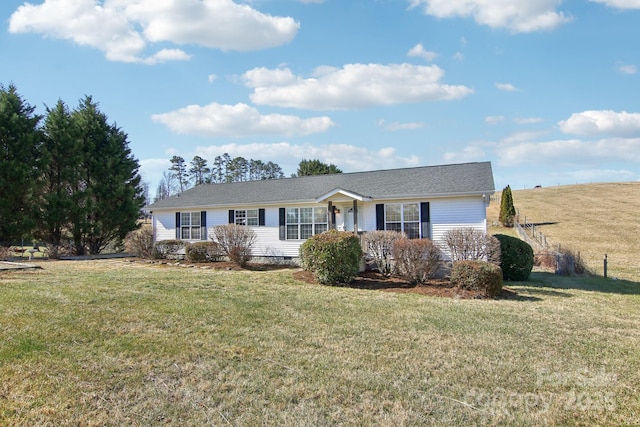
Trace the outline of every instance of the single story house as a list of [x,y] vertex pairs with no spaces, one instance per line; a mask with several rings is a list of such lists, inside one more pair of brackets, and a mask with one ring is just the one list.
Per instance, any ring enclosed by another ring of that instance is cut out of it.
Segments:
[[151,214],[155,241],[178,239],[191,242],[211,239],[211,230],[218,225],[232,223],[252,226],[257,237],[252,254],[257,257],[277,257],[281,259],[297,259],[301,245],[307,238],[332,228],[364,234],[373,230],[390,230],[403,231],[411,238],[429,238],[438,244],[447,230],[458,227],[471,227],[485,231],[487,226],[486,209],[495,190],[491,162],[469,163],[419,167],[241,182],[199,185],[166,199],[158,201],[146,207]]

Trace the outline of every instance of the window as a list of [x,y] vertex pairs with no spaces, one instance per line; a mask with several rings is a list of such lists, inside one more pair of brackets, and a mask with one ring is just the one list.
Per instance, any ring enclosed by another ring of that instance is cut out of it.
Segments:
[[248,209],[244,210],[235,210],[235,216],[234,223],[238,225],[242,225],[257,226],[259,225],[259,218],[258,209]]
[[288,208],[286,211],[286,239],[290,240],[307,239],[315,234],[319,234],[328,230],[327,215],[327,207],[310,207],[308,208]]
[[202,236],[201,227],[201,212],[180,212],[180,238],[183,240],[200,240]]
[[420,238],[420,208],[418,203],[408,203],[406,204],[385,204],[385,229],[394,231],[405,232],[408,238]]

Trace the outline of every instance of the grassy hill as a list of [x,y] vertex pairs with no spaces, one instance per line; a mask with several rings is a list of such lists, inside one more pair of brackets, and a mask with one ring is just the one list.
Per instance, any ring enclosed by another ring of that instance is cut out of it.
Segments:
[[[602,275],[604,255],[608,255],[608,277],[617,277],[640,282],[640,181],[627,183],[603,183],[574,185],[522,190],[513,190],[514,205],[520,214],[521,223],[525,215],[528,222],[539,223],[538,230],[546,235],[549,243],[563,246],[581,254],[591,270]],[[497,220],[499,212],[499,203],[492,203],[488,210],[488,222],[492,223]],[[502,232],[493,227],[492,232]]]

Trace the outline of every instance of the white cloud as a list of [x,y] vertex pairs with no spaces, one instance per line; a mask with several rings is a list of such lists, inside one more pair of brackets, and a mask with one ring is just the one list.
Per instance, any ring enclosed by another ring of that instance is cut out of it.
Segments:
[[230,0],[189,0],[173,1],[139,0],[46,0],[40,5],[26,3],[18,8],[10,17],[9,28],[10,33],[38,33],[47,37],[70,40],[80,45],[92,47],[103,51],[107,59],[115,61],[148,63],[153,64],[170,60],[185,60],[190,56],[178,49],[164,49],[146,56],[144,52],[151,43],[165,42],[177,44],[195,44],[214,49],[245,51],[273,47],[289,42],[295,37],[300,25],[289,17],[274,17],[260,12],[246,5],[237,4]]
[[443,157],[446,162],[453,163],[462,163],[482,160],[486,160],[485,153],[483,149],[476,145],[470,145],[457,152],[448,152],[444,153]]
[[183,51],[179,49],[162,49],[156,53],[142,60],[145,64],[154,65],[152,64],[162,63],[170,61],[187,61],[192,57]]
[[513,85],[509,83],[494,83],[495,87],[500,90],[503,91],[512,92],[517,91],[517,88]]
[[503,28],[517,33],[550,30],[570,21],[570,17],[556,10],[560,0],[502,0],[498,1],[494,0],[410,0],[411,7],[422,7],[425,14],[440,18],[471,17],[479,24],[488,26],[492,28]]
[[521,118],[515,118],[514,117],[513,122],[517,124],[532,124],[543,123],[545,119],[538,117],[523,117]]
[[619,64],[617,68],[619,72],[620,72],[627,75],[634,75],[636,74],[638,70],[636,65],[628,64]]
[[549,132],[545,130],[540,131],[532,131],[516,132],[509,135],[504,138],[499,142],[502,144],[517,144],[534,140],[543,136]]
[[384,120],[378,120],[378,126],[386,131],[392,131],[409,130],[420,129],[424,127],[424,123],[420,122],[405,122],[407,123],[394,122],[388,123]]
[[488,124],[492,124],[490,125],[497,124],[505,121],[505,117],[501,115],[496,115],[498,116],[489,116],[485,117],[485,122]]
[[609,7],[621,9],[640,9],[640,0],[589,0],[592,2],[604,4]]
[[436,59],[438,55],[436,52],[424,50],[426,49],[420,43],[410,49],[407,54],[410,57],[418,57],[423,59],[429,62],[431,62]]
[[572,140],[558,140],[543,142],[525,142],[517,144],[502,144],[496,147],[496,153],[499,158],[500,164],[504,166],[531,165],[545,165],[556,164],[557,166],[571,164],[600,164],[607,161],[640,162],[640,138],[632,139],[613,138],[594,141]]
[[303,136],[326,131],[335,124],[327,116],[304,119],[291,115],[271,114],[263,115],[256,109],[248,105],[241,103],[234,105],[224,105],[212,103],[205,106],[191,105],[171,112],[153,115],[152,120],[164,124],[176,133],[209,136],[231,136],[235,137],[244,136],[269,135],[296,136]]
[[209,74],[207,77],[209,83],[213,83],[216,79],[217,81],[217,75],[215,74]]
[[372,64],[347,64],[341,68],[321,67],[315,70],[313,77],[306,78],[294,75],[288,68],[271,69],[259,68],[246,72],[243,76],[246,86],[254,89],[251,99],[255,104],[321,110],[355,109],[381,105],[392,105],[396,104],[458,99],[473,93],[473,89],[460,85],[447,85],[440,82],[444,75],[444,71],[436,65],[428,66],[417,66],[405,63],[388,65]]
[[586,136],[601,135],[607,135],[625,137],[636,137],[640,136],[640,113],[617,112],[609,110],[590,110],[579,113],[572,114],[570,118],[565,121],[560,121],[559,126],[562,132],[566,133]]

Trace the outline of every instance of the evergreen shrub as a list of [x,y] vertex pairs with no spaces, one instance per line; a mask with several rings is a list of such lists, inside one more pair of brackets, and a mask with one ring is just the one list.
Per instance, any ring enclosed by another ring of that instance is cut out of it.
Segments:
[[534,263],[534,253],[532,247],[523,240],[510,236],[498,234],[494,236],[499,240],[501,249],[501,266],[504,280],[517,281],[522,281],[527,280],[532,270]]
[[301,264],[304,269],[312,272],[318,282],[328,285],[342,284],[351,282],[357,275],[363,254],[359,238],[352,233],[334,230],[329,231],[313,236],[305,241],[301,246],[300,251]]
[[483,261],[459,261],[453,263],[451,274],[451,284],[455,287],[460,290],[480,291],[484,297],[495,297],[501,293],[503,281],[502,272],[499,266]]

